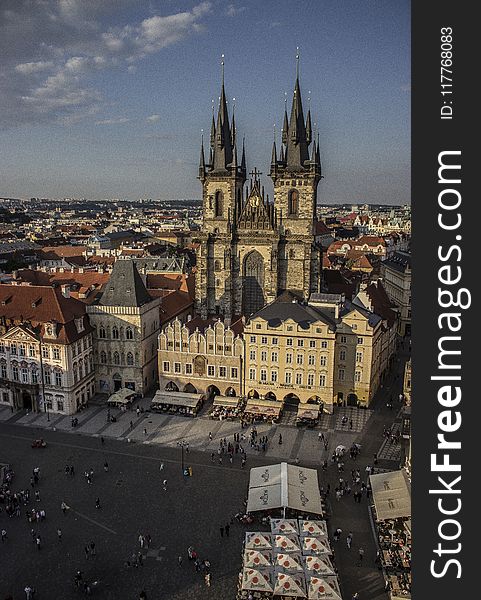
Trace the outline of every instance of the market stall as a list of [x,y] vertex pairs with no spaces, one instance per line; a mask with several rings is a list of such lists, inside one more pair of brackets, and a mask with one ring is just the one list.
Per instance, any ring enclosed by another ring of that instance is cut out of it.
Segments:
[[307,425],[309,427],[314,427],[319,421],[319,405],[313,404],[304,403],[300,403],[298,406],[296,421],[297,426]]
[[185,416],[196,416],[204,404],[204,394],[180,392],[167,392],[157,391],[151,403],[151,410],[158,412],[166,412],[172,414],[179,414]]
[[283,404],[276,401],[263,399],[249,398],[244,410],[243,419],[252,422],[260,421],[277,423],[282,412]]
[[283,463],[253,468],[250,472],[247,512],[263,511],[268,512],[273,509],[282,508],[284,513],[288,508],[295,514],[310,515],[323,515],[318,480],[318,475],[316,470]]
[[405,599],[411,597],[411,495],[410,482],[405,470],[370,475],[374,504],[371,509],[378,548],[378,561],[383,571],[387,587],[391,600]]
[[245,398],[236,396],[227,396],[217,395],[214,399],[213,406],[209,416],[213,419],[224,420],[233,420],[238,418],[243,414],[243,410],[245,406]]
[[127,388],[121,388],[114,393],[108,398],[107,403],[109,406],[124,407],[128,407],[135,399],[137,395],[135,391]]
[[308,592],[307,596],[309,600],[342,600],[341,594],[338,582],[336,577],[322,577],[312,576],[307,579]]

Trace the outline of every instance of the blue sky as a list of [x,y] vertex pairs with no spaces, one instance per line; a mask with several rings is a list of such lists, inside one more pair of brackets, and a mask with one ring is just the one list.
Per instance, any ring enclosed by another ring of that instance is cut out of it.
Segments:
[[196,178],[202,128],[209,135],[212,99],[217,103],[220,90],[220,56],[225,53],[225,82],[231,110],[234,97],[238,139],[245,134],[248,170],[255,166],[263,172],[267,189],[274,123],[280,133],[286,91],[289,111],[295,79],[296,45],[300,47],[300,81],[305,109],[310,91],[312,117],[319,131],[324,178],[319,187],[320,202],[381,202],[391,204],[410,202],[410,3],[404,0],[269,0],[265,1],[109,0],[1,0],[0,13],[0,195],[17,197],[160,198],[192,198],[201,196],[201,186]]

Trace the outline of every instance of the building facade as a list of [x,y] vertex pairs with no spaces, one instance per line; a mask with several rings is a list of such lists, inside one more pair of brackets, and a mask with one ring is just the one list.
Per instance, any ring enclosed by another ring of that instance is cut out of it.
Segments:
[[98,302],[86,307],[95,333],[95,358],[96,392],[110,394],[119,389],[124,387],[134,390],[142,395],[154,387],[157,381],[157,340],[160,328],[160,310],[161,298],[151,298],[133,260],[116,260],[109,280]]
[[299,81],[297,77],[289,120],[285,111],[280,154],[278,158],[275,140],[273,145],[270,172],[270,176],[274,184],[274,202],[270,202],[260,183],[259,173],[255,168],[249,185],[245,190],[246,174],[245,146],[238,162],[235,120],[229,117],[223,81],[217,118],[212,120],[209,162],[205,160],[203,143],[198,176],[202,184],[203,210],[203,224],[199,235],[200,245],[197,257],[196,296],[196,311],[204,319],[212,315],[221,315],[228,319],[241,315],[249,316],[287,289],[299,290],[306,300],[311,292],[318,291],[321,268],[321,247],[315,243],[314,232],[316,221],[317,188],[321,177],[319,143],[313,140],[310,110],[304,119]]
[[398,307],[400,315],[399,322],[399,333],[402,337],[411,335],[411,255],[406,252],[394,252],[389,258],[381,263],[381,272],[384,282],[384,286],[391,301]]
[[0,293],[0,403],[10,405],[13,410],[41,411],[65,414],[73,414],[88,402],[95,392],[93,352],[93,331],[86,313],[84,304],[76,299],[64,296],[58,288],[43,286],[19,286],[1,285]]
[[189,392],[196,393],[230,395],[243,395],[245,386],[243,369],[244,351],[244,342],[240,334],[242,327],[242,320],[227,326],[220,318],[204,321],[196,317],[183,324],[179,319],[167,325],[159,336],[159,353],[158,362],[160,390]]

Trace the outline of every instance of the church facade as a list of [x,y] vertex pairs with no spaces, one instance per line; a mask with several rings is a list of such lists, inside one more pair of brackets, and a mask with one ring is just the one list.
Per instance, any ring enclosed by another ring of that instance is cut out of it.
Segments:
[[244,142],[240,162],[238,158],[235,117],[229,118],[223,81],[217,118],[212,118],[209,158],[207,162],[202,144],[198,177],[203,187],[203,225],[200,234],[200,246],[197,257],[196,294],[196,312],[204,319],[214,315],[229,319],[239,315],[250,316],[286,290],[299,291],[307,302],[311,293],[319,291],[321,268],[321,248],[313,241],[316,222],[317,187],[321,178],[319,143],[313,139],[310,110],[304,118],[299,80],[297,76],[295,86],[290,118],[285,110],[281,145],[279,154],[274,140],[269,174],[274,184],[274,201],[270,201],[261,184],[258,171],[254,169],[247,185],[246,159]]

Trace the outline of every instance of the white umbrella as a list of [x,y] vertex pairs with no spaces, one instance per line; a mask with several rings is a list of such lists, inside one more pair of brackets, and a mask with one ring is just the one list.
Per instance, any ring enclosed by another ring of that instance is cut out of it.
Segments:
[[342,600],[336,578],[333,578],[328,582],[325,578],[311,577],[308,580],[308,596],[309,600]]
[[303,572],[303,566],[301,556],[298,554],[294,554],[280,553],[275,556],[274,565],[276,568],[280,568],[284,571],[288,571]]
[[254,568],[261,567],[272,567],[272,557],[269,551],[250,550],[246,550],[244,554],[244,567]]
[[332,554],[331,550],[327,541],[316,537],[303,537],[302,542],[303,552],[306,553],[319,555],[326,554]]
[[285,595],[293,597],[298,597],[307,598],[304,575],[296,575],[280,572],[276,574],[274,591],[274,595]]
[[273,534],[298,534],[298,529],[296,520],[292,519],[271,519],[271,530]]
[[316,536],[316,537],[327,538],[327,526],[325,521],[311,520],[300,520],[300,531],[301,535]]
[[328,556],[318,557],[320,556],[306,556],[304,557],[306,568],[306,570],[312,573],[308,573],[314,576],[328,576],[330,575],[335,576],[335,572],[331,562]]
[[300,548],[297,536],[289,535],[276,535],[274,538],[274,543],[275,549],[279,549],[282,552],[299,552]]
[[336,455],[341,455],[345,453],[346,449],[347,448],[343,445],[338,445],[335,450]]
[[271,538],[270,534],[262,533],[254,532],[256,533],[248,532],[246,534],[246,538],[245,549],[261,550],[263,549],[267,550],[272,549]]
[[242,589],[271,592],[273,591],[272,572],[270,571],[263,571],[256,569],[245,568],[243,572],[242,581]]

